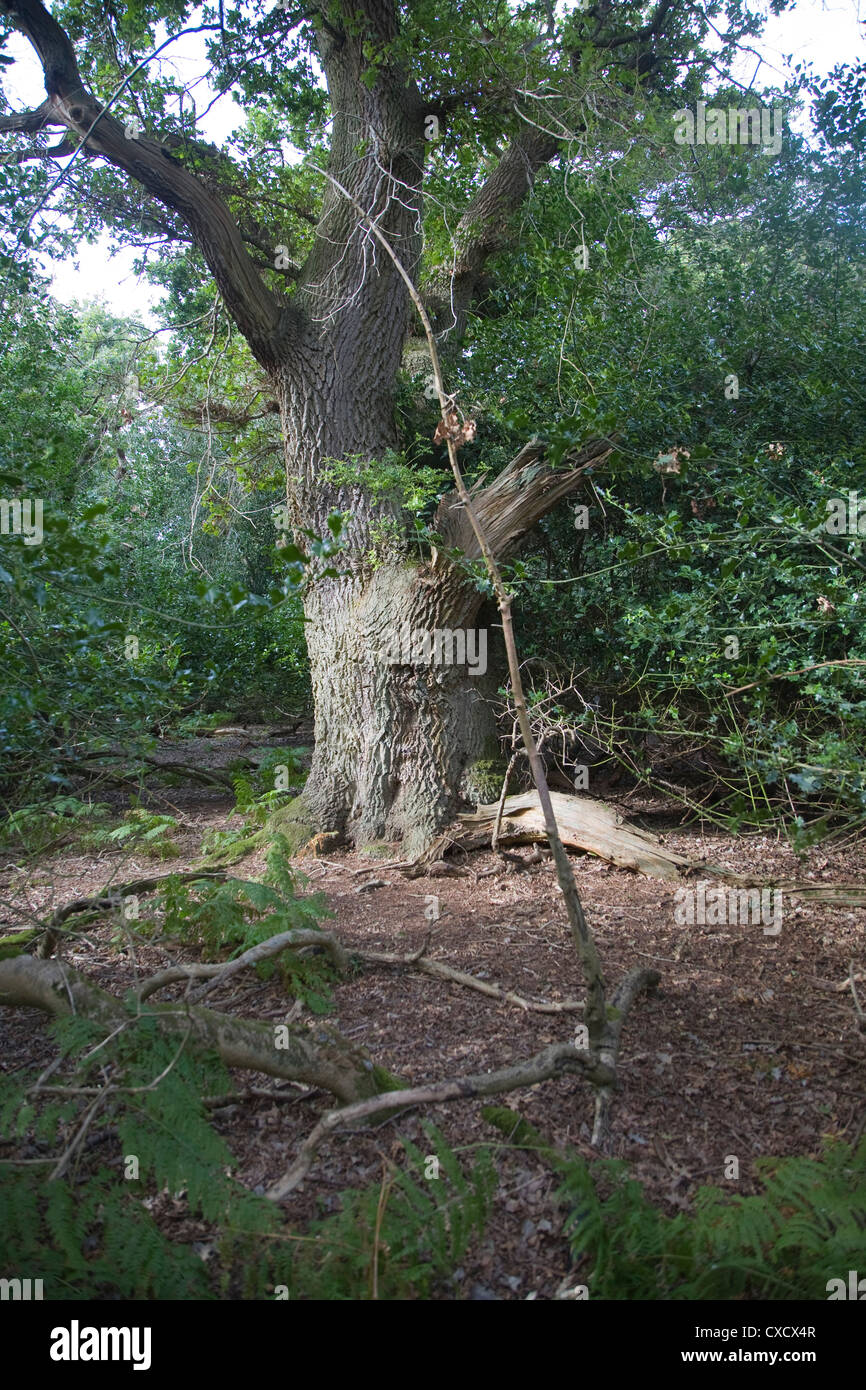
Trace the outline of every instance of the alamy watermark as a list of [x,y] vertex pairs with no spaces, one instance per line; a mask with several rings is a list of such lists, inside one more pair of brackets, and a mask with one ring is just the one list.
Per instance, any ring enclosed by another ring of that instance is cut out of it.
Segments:
[[413,629],[408,622],[389,632],[379,652],[381,660],[387,665],[466,665],[470,676],[484,675],[487,669],[487,629]]
[[44,1280],[40,1278],[36,1279],[14,1277],[16,1278],[0,1278],[0,1301],[42,1301],[44,1296],[43,1289]]
[[852,490],[847,493],[847,498],[837,497],[828,499],[826,503],[827,516],[824,525],[824,530],[830,535],[866,535],[866,499],[860,499],[856,490]]
[[111,1327],[81,1326],[80,1321],[72,1319],[70,1327],[58,1326],[51,1330],[50,1360],[57,1362],[84,1361],[120,1361],[131,1362],[133,1371],[148,1370],[151,1365],[152,1328],[148,1327],[131,1326]]
[[857,1270],[848,1270],[847,1284],[844,1278],[832,1278],[826,1283],[825,1288],[828,1295],[828,1301],[866,1301],[866,1278],[860,1278]]
[[674,919],[678,925],[763,925],[763,935],[776,936],[780,934],[783,914],[782,893],[780,889],[736,888],[724,888],[720,886],[708,886],[708,882],[701,882],[694,888],[681,888],[676,891]]
[[39,498],[32,500],[28,498],[21,499],[17,498],[11,499],[0,498],[0,535],[23,535],[25,545],[41,544],[44,535],[43,528],[43,500]]
[[707,103],[699,100],[694,113],[688,107],[675,112],[673,118],[675,124],[674,141],[680,145],[753,145],[775,155],[780,153],[782,145],[782,128],[784,113],[783,108],[708,108]]

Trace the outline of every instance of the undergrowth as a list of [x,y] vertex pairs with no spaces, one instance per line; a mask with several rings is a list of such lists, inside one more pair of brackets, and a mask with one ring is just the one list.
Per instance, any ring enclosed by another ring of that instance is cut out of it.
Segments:
[[[333,917],[323,893],[300,895],[297,890],[305,880],[290,869],[283,837],[276,835],[266,860],[267,870],[264,882],[231,878],[219,883],[206,878],[189,882],[170,876],[154,902],[157,921],[161,922],[160,934],[181,944],[202,946],[205,960],[231,959],[277,935],[296,929],[319,930],[321,919]],[[281,952],[278,958],[259,962],[254,968],[263,981],[278,973],[287,992],[298,998],[314,1013],[326,1013],[331,1005],[332,967],[328,956],[309,948]]]
[[[0,1133],[24,1152],[46,1153],[45,1167],[6,1158],[0,1188],[0,1263],[4,1276],[43,1279],[45,1298],[61,1300],[274,1298],[347,1300],[422,1297],[462,1259],[473,1237],[484,1229],[495,1180],[488,1154],[481,1152],[467,1172],[435,1128],[426,1126],[432,1153],[426,1156],[406,1139],[404,1168],[391,1164],[380,1186],[338,1194],[338,1210],[299,1232],[287,1226],[280,1208],[237,1182],[232,1152],[214,1127],[205,1097],[232,1093],[229,1075],[216,1057],[189,1050],[159,1035],[155,1019],[135,1014],[130,1003],[129,1026],[107,1040],[99,1026],[79,1018],[59,1019],[49,1026],[64,1063],[59,1075],[70,1087],[63,1093],[55,1071],[50,1096],[20,1074],[0,1077]],[[98,1107],[101,1137],[94,1147],[82,1143]],[[172,1237],[181,1212],[186,1240]],[[439,1176],[431,1176],[430,1157],[435,1157]],[[188,1240],[190,1221],[200,1240]]]
[[289,803],[301,790],[308,774],[307,763],[311,749],[303,748],[267,748],[255,769],[235,765],[230,769],[236,803],[231,816],[241,818],[241,825],[208,832],[203,839],[202,850],[205,857],[216,859],[246,848],[279,808]]
[[668,1216],[650,1202],[623,1162],[608,1160],[588,1165],[576,1159],[564,1169],[562,1195],[574,1209],[565,1226],[575,1258],[587,1257],[589,1296],[608,1299],[727,1300],[744,1298],[782,1300],[827,1298],[827,1282],[862,1264],[866,1233],[866,1138],[855,1149],[840,1142],[828,1143],[820,1157],[760,1158],[754,1164],[763,1188],[757,1195],[744,1196],[709,1186],[698,1189],[692,1210]]
[[108,816],[110,808],[104,803],[85,801],[71,795],[58,795],[48,800],[21,806],[7,814],[0,822],[0,850],[36,855],[63,844],[102,821]]
[[856,1147],[827,1140],[820,1157],[763,1157],[754,1162],[762,1190],[754,1195],[740,1195],[716,1186],[701,1186],[688,1209],[671,1215],[652,1203],[624,1161],[600,1159],[587,1162],[581,1155],[556,1150],[530,1125],[505,1108],[486,1108],[485,1117],[520,1147],[535,1151],[562,1179],[555,1199],[567,1210],[563,1228],[575,1264],[575,1281],[584,1283],[591,1299],[644,1300],[827,1299],[828,1282],[862,1265],[866,1231],[866,1137]]
[[99,826],[83,835],[80,842],[82,850],[96,850],[109,847],[123,846],[158,860],[165,860],[179,857],[180,849],[172,837],[172,832],[178,828],[178,819],[170,814],[152,812],[138,805],[124,812],[121,824],[112,829]]

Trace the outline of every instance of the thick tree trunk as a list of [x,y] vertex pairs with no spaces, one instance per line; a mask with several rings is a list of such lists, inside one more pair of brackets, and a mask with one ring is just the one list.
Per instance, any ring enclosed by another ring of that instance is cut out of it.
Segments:
[[[344,548],[334,561],[340,577],[312,580],[305,604],[315,715],[315,753],[307,788],[285,818],[296,845],[319,831],[338,832],[359,847],[381,840],[401,841],[403,857],[415,857],[466,806],[493,801],[500,793],[502,772],[493,709],[485,697],[497,688],[501,655],[497,628],[486,624],[483,597],[441,551],[420,557],[409,538],[410,527],[399,498],[375,496],[363,483],[365,470],[396,446],[392,397],[379,383],[397,378],[393,359],[403,345],[399,334],[382,331],[363,359],[369,390],[358,397],[341,389],[347,338],[329,335],[324,348],[311,343],[302,382],[287,380],[282,389],[290,518],[299,530],[327,534],[327,515],[336,510],[345,516]],[[611,452],[608,440],[591,441],[570,466],[551,469],[542,464],[542,447],[529,444],[492,484],[475,493],[474,504],[500,557],[513,552],[536,522]],[[444,497],[434,523],[447,548],[474,558],[478,550],[454,493]],[[356,381],[362,368],[353,361],[351,379]]]
[[491,778],[499,750],[492,708],[483,697],[489,688],[490,630],[477,626],[483,597],[454,570],[412,554],[405,536],[405,521],[396,502],[373,502],[369,493],[358,487],[335,489],[318,485],[304,507],[302,484],[296,494],[300,522],[321,535],[329,508],[347,516],[345,549],[334,559],[340,577],[313,580],[305,601],[306,630],[315,712],[314,762],[303,796],[292,812],[302,832],[337,831],[359,846],[383,840],[402,842],[402,855],[414,858],[462,807],[496,793]]
[[[408,536],[412,524],[398,497],[377,496],[363,482],[365,470],[398,446],[393,397],[407,332],[409,307],[399,282],[382,272],[364,330],[352,326],[339,304],[332,323],[317,322],[277,381],[285,433],[288,513],[295,528],[326,536],[328,515],[336,510],[344,515],[343,548],[335,562],[341,577],[313,580],[305,603],[315,712],[315,760],[302,798],[292,809],[296,840],[320,830],[338,831],[358,846],[381,840],[400,840],[405,857],[418,854],[466,802],[483,801],[491,791],[482,774],[499,752],[493,716],[480,691],[486,684],[481,660],[454,662],[450,633],[472,629],[472,642],[483,597],[451,565],[414,554]],[[411,639],[441,632],[446,646],[428,660],[402,660],[394,650],[407,628]],[[380,269],[368,266],[366,274],[377,278]]]
[[[307,632],[315,705],[315,756],[303,804],[319,827],[345,832],[359,846],[383,839],[402,841],[402,854],[414,858],[455,814],[459,805],[484,799],[493,789],[491,777],[499,749],[492,712],[483,695],[490,633],[476,626],[481,596],[434,572],[432,566],[389,562],[353,579],[326,581],[314,590],[307,605]],[[467,640],[469,660],[460,661]]]
[[[371,229],[388,240],[409,276],[418,277],[421,264],[424,169],[430,150],[426,122],[438,103],[417,85],[402,50],[401,14],[391,0],[355,0],[311,13],[314,52],[327,80],[332,115],[325,194],[315,237],[290,299],[272,286],[249,255],[251,241],[224,199],[236,190],[237,169],[196,143],[206,178],[146,133],[136,139],[85,85],[72,41],[40,0],[0,0],[0,10],[29,38],[43,66],[48,99],[38,111],[0,118],[0,130],[66,129],[90,157],[107,160],[182,219],[207,262],[231,314],[278,392],[286,439],[287,498],[296,528],[325,535],[328,512],[339,508],[347,517],[344,576],[313,585],[308,602],[308,635],[316,709],[316,750],[313,771],[298,816],[316,828],[347,830],[356,842],[402,837],[405,853],[415,853],[453,815],[461,799],[490,800],[498,789],[478,784],[476,762],[489,762],[497,753],[492,718],[479,696],[482,675],[470,676],[465,661],[384,660],[379,652],[408,624],[411,635],[474,628],[481,600],[440,557],[411,554],[398,499],[373,501],[360,484],[365,465],[396,445],[394,394],[412,310],[405,284]],[[520,205],[536,173],[558,150],[557,140],[533,126],[519,133],[471,201],[458,227],[454,264],[433,274],[430,294],[441,332],[461,328],[488,257],[504,243],[511,213]],[[500,528],[511,545],[524,517],[527,477],[512,477]],[[443,518],[451,547],[473,550],[459,514]],[[346,486],[328,483],[331,462],[349,467]]]

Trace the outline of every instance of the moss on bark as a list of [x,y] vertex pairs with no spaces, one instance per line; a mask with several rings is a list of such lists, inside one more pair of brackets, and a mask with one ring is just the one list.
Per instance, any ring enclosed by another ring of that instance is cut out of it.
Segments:
[[489,805],[498,800],[501,793],[502,783],[508,766],[500,756],[478,758],[467,765],[462,778],[461,793],[474,804]]

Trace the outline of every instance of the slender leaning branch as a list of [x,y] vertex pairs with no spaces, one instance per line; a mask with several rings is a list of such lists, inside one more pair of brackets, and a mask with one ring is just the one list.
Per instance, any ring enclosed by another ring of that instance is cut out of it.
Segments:
[[587,979],[587,1003],[585,1016],[589,1034],[590,1049],[595,1053],[601,1048],[605,1032],[605,987],[600,959],[583,911],[570,862],[559,833],[543,766],[532,732],[523,686],[512,621],[511,600],[484,530],[474,508],[459,465],[456,446],[448,430],[447,418],[453,406],[453,398],[446,393],[437,345],[431,322],[418,289],[385,235],[346,188],[327,171],[319,169],[352,205],[391,259],[404,282],[421,320],[427,340],[435,384],[442,414],[442,423],[455,485],[476,539],[493,587],[502,622],[511,682],[521,735],[529,759],[531,771],[539,796],[549,843],[553,854],[558,879],[565,902],[573,939]]

